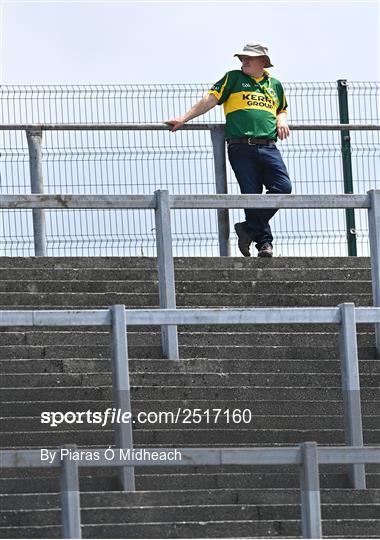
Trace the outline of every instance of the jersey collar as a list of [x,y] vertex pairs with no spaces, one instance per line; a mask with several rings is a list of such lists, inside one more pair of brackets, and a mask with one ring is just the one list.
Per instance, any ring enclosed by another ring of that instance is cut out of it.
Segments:
[[269,73],[265,70],[264,69],[263,75],[260,77],[259,78],[251,77],[256,82],[260,82],[264,80],[268,79],[269,75]]

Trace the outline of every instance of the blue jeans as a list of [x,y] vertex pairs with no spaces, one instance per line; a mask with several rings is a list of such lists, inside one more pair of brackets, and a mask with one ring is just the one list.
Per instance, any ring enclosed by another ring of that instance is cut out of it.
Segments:
[[[291,193],[292,187],[287,170],[280,153],[276,146],[260,145],[249,145],[245,143],[233,143],[228,145],[228,156],[231,165],[239,184],[240,188],[242,194],[262,194],[264,186],[267,189],[266,193],[276,194]],[[245,209],[246,220],[243,225],[258,249],[265,243],[272,244],[273,238],[269,222],[278,209]]]

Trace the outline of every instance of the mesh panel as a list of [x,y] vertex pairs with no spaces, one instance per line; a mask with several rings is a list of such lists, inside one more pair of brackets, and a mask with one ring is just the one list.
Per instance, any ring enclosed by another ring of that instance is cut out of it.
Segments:
[[[158,189],[168,189],[173,194],[200,194],[215,193],[213,154],[210,133],[207,129],[172,133],[165,131],[47,131],[43,133],[42,146],[44,186],[45,193],[90,194],[149,194]],[[210,85],[192,84],[184,88],[180,85],[80,86],[4,86],[0,88],[1,110],[0,123],[158,123],[184,112],[205,94]],[[46,211],[48,255],[155,255],[154,220],[151,211],[129,211],[83,210],[79,211]],[[293,131],[289,140],[278,143],[291,177],[295,194],[327,194],[344,193],[340,133],[331,131]],[[333,210],[280,210],[271,222],[277,255],[347,255],[345,212]],[[336,83],[314,83],[295,82],[284,84],[289,104],[289,122],[294,124],[339,123],[338,92]],[[216,212],[211,210],[195,211],[173,211],[173,247],[175,255],[218,255],[218,245]],[[0,158],[1,194],[30,193],[29,158],[25,132],[0,130],[1,143]],[[364,193],[371,188],[379,188],[378,168],[380,133],[375,131],[351,131],[351,140],[354,193]],[[2,211],[0,230],[0,255],[32,255],[34,250],[31,211]],[[350,122],[355,123],[374,123],[378,121],[380,82],[349,82],[348,87]],[[366,212],[356,211],[358,255],[368,255],[368,235]],[[197,123],[224,123],[222,107],[215,107],[211,112],[193,121]],[[238,185],[227,161],[228,193],[239,193]],[[235,222],[243,220],[243,211],[230,210],[231,231]],[[238,253],[233,234],[233,255]]]

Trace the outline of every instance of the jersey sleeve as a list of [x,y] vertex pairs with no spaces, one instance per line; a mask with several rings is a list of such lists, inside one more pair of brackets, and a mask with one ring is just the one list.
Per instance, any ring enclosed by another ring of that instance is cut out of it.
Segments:
[[276,114],[281,114],[279,113],[287,112],[288,105],[287,101],[282,84],[278,81],[277,90],[278,97],[279,101],[279,105],[276,111]]
[[212,86],[208,93],[213,95],[217,98],[219,106],[227,100],[230,95],[231,91],[230,86],[230,73],[226,73],[222,79],[221,79]]

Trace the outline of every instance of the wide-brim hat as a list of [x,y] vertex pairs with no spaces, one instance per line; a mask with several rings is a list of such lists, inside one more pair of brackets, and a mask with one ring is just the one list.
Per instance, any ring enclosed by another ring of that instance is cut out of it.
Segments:
[[250,43],[245,45],[242,52],[235,53],[234,56],[240,57],[241,56],[249,56],[254,57],[265,56],[266,60],[265,68],[274,67],[268,55],[268,48],[260,44],[256,43]]

